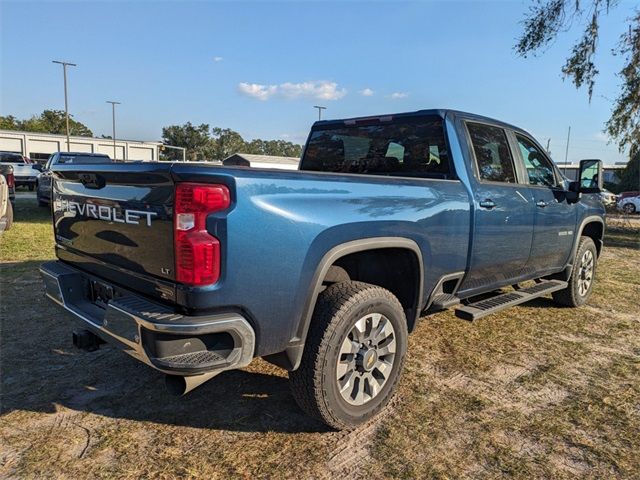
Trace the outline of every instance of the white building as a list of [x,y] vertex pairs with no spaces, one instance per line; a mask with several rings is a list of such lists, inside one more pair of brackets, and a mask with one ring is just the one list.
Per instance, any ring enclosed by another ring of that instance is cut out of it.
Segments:
[[[603,164],[603,181],[616,184],[620,182],[619,181],[617,174],[626,168],[627,162],[615,162],[615,164]],[[576,181],[577,179],[579,168],[579,163],[568,163],[560,162],[556,164],[560,171],[571,181]]]
[[[161,142],[146,141],[116,140],[115,151],[113,141],[109,139],[75,136],[70,136],[70,152],[100,153],[109,155],[112,159],[132,161],[136,160],[151,161],[158,161]],[[0,151],[6,151],[19,153],[41,163],[47,159],[50,154],[60,151],[67,151],[66,135],[4,130],[0,130]]]
[[272,156],[240,153],[236,153],[223,160],[222,162],[224,166],[236,166],[258,168],[284,169],[287,170],[298,170],[300,159],[295,157]]

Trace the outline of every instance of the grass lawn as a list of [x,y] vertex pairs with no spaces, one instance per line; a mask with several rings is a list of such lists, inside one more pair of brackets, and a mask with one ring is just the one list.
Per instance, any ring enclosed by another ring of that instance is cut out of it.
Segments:
[[424,318],[411,338],[406,369],[391,407],[379,418],[351,432],[333,432],[302,414],[289,393],[285,372],[258,359],[244,370],[224,373],[181,399],[166,394],[160,374],[106,345],[92,354],[72,349],[70,317],[44,299],[36,266],[53,256],[53,237],[47,209],[38,208],[34,199],[18,199],[15,227],[0,237],[0,387],[0,477],[29,478],[227,478],[231,477],[350,478],[638,478],[640,467],[640,255],[638,231],[621,225],[608,230],[597,274],[596,289],[588,307],[573,310],[556,307],[549,299],[541,299],[469,324],[446,312]]

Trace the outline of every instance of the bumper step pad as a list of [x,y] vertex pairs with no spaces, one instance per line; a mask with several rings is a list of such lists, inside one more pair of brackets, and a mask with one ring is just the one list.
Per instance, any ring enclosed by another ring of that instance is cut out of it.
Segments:
[[567,288],[567,282],[556,280],[544,280],[532,286],[515,291],[502,294],[460,307],[455,310],[455,315],[459,318],[470,321],[476,320],[483,317],[526,302],[553,292]]
[[204,351],[200,351],[187,353],[159,358],[154,358],[154,363],[163,368],[176,368],[187,367],[192,368],[196,367],[203,368],[210,368],[223,365],[229,363],[227,358],[215,352],[206,350]]

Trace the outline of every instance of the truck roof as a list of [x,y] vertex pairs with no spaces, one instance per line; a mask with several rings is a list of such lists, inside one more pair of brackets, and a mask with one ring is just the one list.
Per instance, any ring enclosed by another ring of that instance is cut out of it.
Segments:
[[482,122],[487,122],[526,133],[523,129],[499,120],[476,114],[450,109],[424,109],[410,112],[391,113],[379,115],[374,115],[363,117],[358,117],[337,119],[316,121],[312,127],[318,126],[323,127],[340,124],[370,120],[381,119],[391,117],[402,117],[438,116],[442,118],[451,117],[462,116],[469,119],[473,119]]

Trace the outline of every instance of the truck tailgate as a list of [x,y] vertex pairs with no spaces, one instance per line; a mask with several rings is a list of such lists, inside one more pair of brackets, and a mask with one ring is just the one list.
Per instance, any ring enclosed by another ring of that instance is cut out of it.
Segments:
[[108,164],[61,166],[54,171],[52,198],[56,245],[60,258],[81,268],[103,276],[105,271],[114,270],[123,273],[132,273],[151,282],[164,280],[168,283],[174,280],[173,217],[173,205],[174,185],[170,172],[170,164],[149,163],[119,164]]

